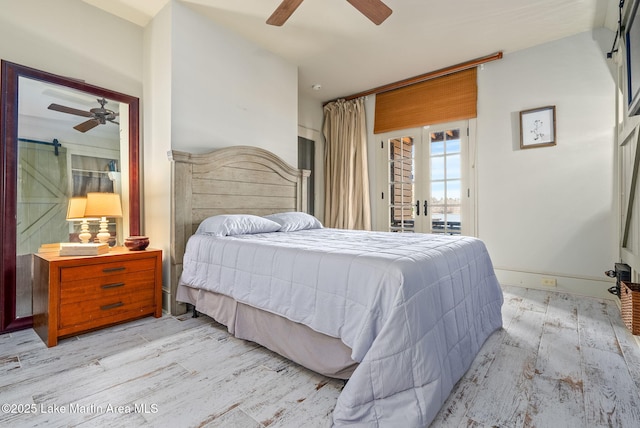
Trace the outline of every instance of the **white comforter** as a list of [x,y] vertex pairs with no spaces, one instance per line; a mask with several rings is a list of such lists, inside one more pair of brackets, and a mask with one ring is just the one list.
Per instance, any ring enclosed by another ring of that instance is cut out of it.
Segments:
[[219,238],[201,235],[192,236],[187,245],[181,283],[229,295],[239,301],[280,315],[325,334],[339,338],[352,349],[352,359],[360,363],[339,397],[333,415],[334,426],[353,425],[372,427],[425,427],[429,425],[456,383],[466,371],[488,336],[502,326],[501,309],[503,297],[483,241],[474,238],[433,235],[351,231],[332,229],[315,229],[286,233],[280,232]]

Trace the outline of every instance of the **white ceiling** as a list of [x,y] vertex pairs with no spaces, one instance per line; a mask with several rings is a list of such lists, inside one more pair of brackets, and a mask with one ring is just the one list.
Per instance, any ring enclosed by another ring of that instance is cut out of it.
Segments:
[[[394,12],[380,27],[375,25],[344,0],[305,0],[282,27],[269,26],[265,22],[282,0],[179,0],[184,4],[215,22],[229,28],[298,66],[300,93],[324,101],[356,93],[501,51],[505,54],[596,28],[605,27],[615,32],[618,24],[618,0],[383,0]],[[144,27],[169,0],[82,0]],[[323,85],[319,91],[311,90],[313,84]]]

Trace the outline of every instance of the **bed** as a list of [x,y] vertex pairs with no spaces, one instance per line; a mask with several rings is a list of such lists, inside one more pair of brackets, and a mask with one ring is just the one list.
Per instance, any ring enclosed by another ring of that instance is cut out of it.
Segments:
[[483,241],[471,237],[352,231],[324,228],[315,218],[304,213],[307,172],[294,169],[269,152],[251,147],[233,147],[201,155],[172,152],[174,203],[172,207],[172,301],[188,303],[227,326],[233,335],[258,343],[314,371],[337,378],[349,379],[338,399],[333,414],[333,425],[428,427],[454,386],[470,366],[487,337],[501,326],[502,295]]

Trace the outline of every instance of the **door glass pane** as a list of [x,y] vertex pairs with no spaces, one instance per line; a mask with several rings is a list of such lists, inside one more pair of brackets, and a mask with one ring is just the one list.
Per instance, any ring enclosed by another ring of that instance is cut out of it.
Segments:
[[[445,191],[445,181],[436,181],[431,183],[431,205],[434,206],[440,205],[444,205]],[[434,215],[434,211],[432,211],[432,216]]]
[[460,129],[450,129],[442,132],[434,132],[430,133],[431,181],[431,233],[450,234],[460,234],[461,192],[461,152]]
[[461,196],[460,191],[460,184],[461,186],[460,180],[447,180],[446,185],[447,200],[448,204],[446,205],[459,205],[460,197]]
[[438,157],[431,157],[431,180],[445,180],[445,156],[440,156]]
[[446,179],[461,179],[461,158],[459,153],[454,155],[446,155]]
[[414,206],[415,202],[414,183],[414,157],[415,155],[414,138],[410,136],[403,136],[388,139],[389,155],[389,201],[390,219],[389,230],[396,232],[414,231],[415,225],[415,219]]
[[446,142],[447,153],[451,154],[456,153],[460,153],[460,145],[459,132],[455,132],[451,131],[451,136],[447,135],[447,144]]
[[436,139],[432,139],[431,144],[431,154],[434,155],[440,155],[444,154],[445,150],[445,145],[442,132],[438,133],[433,133],[431,137]]

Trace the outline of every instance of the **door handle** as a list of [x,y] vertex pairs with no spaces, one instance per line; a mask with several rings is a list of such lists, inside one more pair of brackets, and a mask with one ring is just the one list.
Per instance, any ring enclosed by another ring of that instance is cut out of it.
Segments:
[[419,216],[420,214],[420,202],[421,201],[417,200],[416,205],[416,215]]
[[428,204],[427,200],[424,200],[424,210],[423,208],[424,215],[427,215]]

